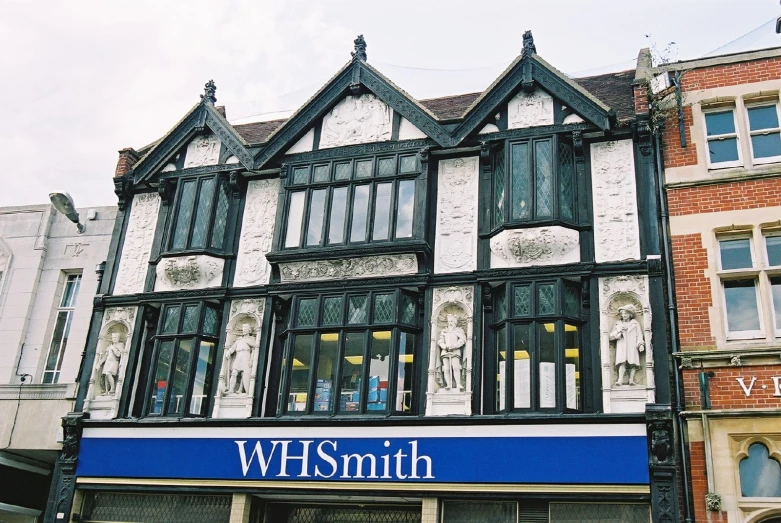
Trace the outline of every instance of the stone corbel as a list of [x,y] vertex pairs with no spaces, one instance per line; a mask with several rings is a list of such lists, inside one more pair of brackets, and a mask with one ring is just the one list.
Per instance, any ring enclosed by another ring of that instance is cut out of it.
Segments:
[[533,93],[535,85],[532,75],[532,65],[530,61],[525,61],[521,68],[522,79],[521,84],[523,91],[527,93]]
[[421,170],[425,175],[428,171],[428,165],[430,157],[430,147],[424,147],[419,150],[418,154],[421,165]]
[[634,126],[634,131],[635,137],[639,144],[640,151],[643,156],[649,156],[652,150],[651,141],[651,128],[648,114],[643,116],[637,116]]
[[493,312],[494,308],[493,289],[489,283],[482,283],[482,303],[484,311],[489,314]]
[[274,296],[272,300],[272,305],[274,313],[275,321],[278,323],[283,323],[286,321],[288,313],[290,308],[291,302],[290,298],[286,299],[280,296]]
[[176,182],[172,179],[163,178],[159,181],[158,186],[158,193],[161,199],[161,203],[165,206],[169,204],[173,195]]
[[240,198],[246,187],[246,182],[241,174],[238,170],[230,171],[229,178],[229,185],[233,198]]
[[290,170],[290,166],[286,163],[282,163],[280,166],[280,171],[279,175],[282,180],[286,179],[288,175]]
[[652,517],[653,521],[679,521],[677,486],[677,474],[675,462],[675,438],[671,405],[649,404],[645,409],[651,491]]
[[128,202],[132,197],[129,190],[130,186],[130,182],[126,176],[113,177],[114,191],[118,199],[118,208],[121,212],[125,210]]

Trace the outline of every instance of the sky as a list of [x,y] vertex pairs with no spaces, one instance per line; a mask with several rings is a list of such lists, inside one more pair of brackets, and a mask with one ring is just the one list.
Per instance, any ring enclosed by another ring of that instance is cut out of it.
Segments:
[[47,203],[49,193],[63,189],[72,195],[78,208],[116,204],[112,181],[119,148],[143,146],[165,135],[198,100],[206,80],[216,81],[218,105],[226,105],[229,121],[237,123],[284,117],[299,106],[349,60],[356,34],[365,35],[369,62],[418,99],[483,90],[521,51],[523,31],[532,29],[538,54],[566,74],[584,76],[634,68],[634,61],[641,47],[655,47],[661,51],[674,41],[671,59],[695,59],[723,46],[781,16],[779,0],[742,0],[738,9],[736,0],[582,0],[512,1],[354,0],[110,1],[100,0],[31,2],[19,0],[2,0],[0,20],[0,111],[6,122],[0,129],[0,153],[5,160],[0,172],[0,206]]

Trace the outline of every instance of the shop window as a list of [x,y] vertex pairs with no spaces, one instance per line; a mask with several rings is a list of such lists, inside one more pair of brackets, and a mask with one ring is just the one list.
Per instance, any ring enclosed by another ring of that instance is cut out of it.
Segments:
[[171,231],[168,243],[168,251],[211,250],[220,252],[227,248],[225,241],[230,201],[230,192],[227,179],[221,176],[210,176],[179,180],[177,194],[172,217]]
[[402,505],[374,505],[370,504],[352,505],[315,505],[270,503],[266,506],[265,521],[277,523],[337,523],[346,522],[365,523],[421,523],[421,505],[406,506]]
[[87,492],[84,497],[83,505],[78,509],[81,514],[81,521],[121,522],[164,521],[168,523],[190,523],[196,521],[215,523],[229,523],[232,499],[230,495],[138,494],[103,492]]
[[648,523],[650,519],[650,506],[646,504],[616,503],[550,503],[550,523]]
[[740,150],[734,109],[705,112],[704,116],[707,139],[707,146],[709,165],[716,167],[725,167],[741,165]]
[[495,501],[491,502],[481,501],[466,501],[444,500],[442,503],[442,523],[473,523],[477,522],[496,523],[516,523],[518,520],[518,508],[516,502],[509,502]]
[[740,461],[739,467],[741,490],[742,497],[781,497],[781,466],[777,460],[771,457],[766,446],[760,443],[754,443],[748,447],[748,456]]
[[582,410],[581,350],[580,285],[560,278],[559,280],[507,284],[500,290],[497,300],[498,321],[493,324],[495,342],[495,407],[497,411]]
[[412,412],[415,399],[416,367],[416,343],[419,338],[417,326],[417,296],[405,292],[380,290],[367,293],[296,297],[281,372],[284,381],[283,392],[279,407],[282,414],[306,414],[405,413]]
[[206,416],[212,388],[212,378],[216,344],[218,340],[220,324],[220,311],[217,306],[201,302],[168,305],[164,306],[161,315],[153,353],[150,378],[147,391],[145,412],[151,416]]
[[415,198],[415,179],[421,171],[415,154],[402,154],[392,156],[327,162],[293,166],[291,170],[287,203],[287,217],[283,248],[313,247],[399,240],[413,237],[414,202]]
[[69,332],[75,311],[76,302],[78,295],[82,278],[82,274],[71,274],[66,276],[57,308],[54,312],[54,323],[43,375],[42,383],[52,384],[58,382],[60,375],[64,355],[68,342]]

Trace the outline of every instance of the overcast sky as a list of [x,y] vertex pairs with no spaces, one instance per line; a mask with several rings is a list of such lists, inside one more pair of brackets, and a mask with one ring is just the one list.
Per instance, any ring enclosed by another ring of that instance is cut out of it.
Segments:
[[228,117],[233,123],[288,115],[271,111],[296,109],[349,59],[355,36],[362,32],[367,40],[369,61],[417,98],[483,90],[520,51],[523,30],[532,29],[538,53],[561,71],[579,76],[632,68],[639,49],[654,44],[661,49],[674,40],[680,60],[702,56],[781,15],[778,0],[607,0],[515,1],[481,0],[413,1],[300,0],[202,1],[90,1],[36,2],[3,0],[0,18],[0,110],[6,122],[0,128],[0,152],[2,156],[0,206],[45,203],[49,191],[68,190],[79,207],[116,204],[111,179],[120,147],[140,147],[162,136],[198,101],[205,81],[216,80],[218,105],[227,105]]

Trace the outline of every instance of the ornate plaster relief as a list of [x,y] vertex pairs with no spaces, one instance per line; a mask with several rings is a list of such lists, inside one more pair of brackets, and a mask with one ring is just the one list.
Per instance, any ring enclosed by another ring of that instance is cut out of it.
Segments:
[[214,135],[197,136],[188,144],[185,157],[184,168],[198,167],[217,164],[219,161],[219,156],[221,145],[220,140]]
[[367,93],[359,96],[348,96],[340,102],[323,118],[319,148],[327,148],[355,144],[390,140],[392,131],[392,110],[388,105],[372,94]]
[[291,147],[284,154],[291,154],[303,152],[308,152],[313,150],[314,138],[314,128],[312,128],[301,138]]
[[248,185],[234,280],[234,287],[243,287],[257,285],[262,285],[268,283],[271,269],[265,255],[271,250],[277,206],[279,186],[279,179],[253,180]]
[[499,268],[522,267],[534,265],[553,265],[580,262],[579,232],[574,230],[559,226],[502,231],[490,240],[491,258],[491,268]]
[[284,263],[280,264],[281,282],[298,281],[347,279],[348,278],[359,278],[415,274],[417,270],[417,260],[414,254],[375,256],[338,260],[320,260]]
[[554,125],[553,99],[550,95],[539,89],[531,93],[520,92],[508,102],[508,129],[524,128],[537,126]]
[[427,135],[416,126],[410,122],[405,118],[402,117],[400,122],[399,131],[399,140],[407,140],[412,139],[427,138]]
[[477,157],[469,157],[444,160],[439,161],[439,169],[437,203],[437,220],[435,244],[435,273],[449,273],[475,270],[477,262],[477,221],[479,162]]
[[225,260],[205,255],[190,255],[163,259],[157,264],[156,271],[155,291],[167,291],[189,289],[196,289],[221,286]]
[[596,262],[616,261],[640,258],[639,232],[637,206],[635,169],[632,140],[622,140],[591,144],[592,191],[593,195],[595,247]]
[[134,196],[128,226],[125,237],[118,271],[113,292],[115,295],[139,293],[144,291],[144,287],[160,203],[160,196],[156,193],[147,193]]

